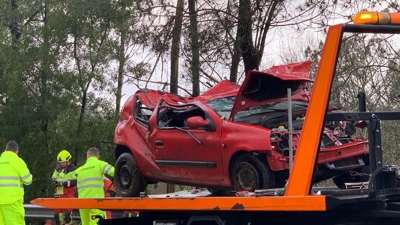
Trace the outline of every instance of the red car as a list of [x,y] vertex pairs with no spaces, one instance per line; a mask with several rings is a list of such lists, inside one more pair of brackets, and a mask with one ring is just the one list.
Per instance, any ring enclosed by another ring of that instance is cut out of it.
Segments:
[[[122,110],[120,120],[116,128],[114,137],[116,165],[115,184],[119,196],[137,196],[144,190],[146,185],[160,181],[178,184],[207,187],[211,190],[250,190],[283,187],[289,175],[288,120],[288,109],[287,88],[291,88],[292,92],[293,143],[294,153],[298,143],[310,96],[310,81],[308,74],[312,62],[305,62],[273,67],[264,71],[249,71],[241,87],[224,80],[197,98],[193,99],[153,90],[140,90],[128,99]],[[332,177],[339,187],[343,187],[344,183],[360,177],[353,177],[348,174],[350,170],[360,171],[363,166],[368,164],[368,144],[366,140],[354,138],[355,123],[330,122],[326,124],[321,140],[321,145],[314,179],[315,183]]]

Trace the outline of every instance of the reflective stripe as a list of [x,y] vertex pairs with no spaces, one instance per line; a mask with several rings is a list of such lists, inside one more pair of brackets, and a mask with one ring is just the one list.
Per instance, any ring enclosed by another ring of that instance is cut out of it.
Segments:
[[102,173],[104,173],[107,166],[108,165],[104,165],[102,168]]
[[104,173],[108,173],[111,169],[113,167],[110,165],[104,165],[102,169],[103,174]]
[[78,190],[88,188],[102,188],[101,184],[90,184],[86,185],[78,186]]
[[21,180],[24,180],[30,177],[31,176],[33,176],[29,173],[27,174],[26,175],[21,177]]
[[32,183],[32,179],[31,181],[25,183],[26,185],[30,185]]
[[87,181],[99,181],[103,182],[103,179],[102,178],[88,177],[90,178],[85,178],[78,182],[78,184],[80,184]]
[[0,176],[0,181],[1,179],[6,180],[19,180],[19,177],[15,176]]
[[0,184],[0,187],[24,187],[17,184]]
[[105,173],[107,173],[108,174],[112,168],[111,164],[108,169],[107,169]]

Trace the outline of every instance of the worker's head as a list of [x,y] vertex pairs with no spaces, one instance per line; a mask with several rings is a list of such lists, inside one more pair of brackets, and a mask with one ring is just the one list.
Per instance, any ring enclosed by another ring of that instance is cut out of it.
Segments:
[[71,154],[66,150],[62,150],[62,152],[61,150],[57,156],[57,161],[62,168],[63,168],[67,167],[70,163],[71,158],[72,158]]
[[7,151],[11,151],[17,154],[18,154],[19,148],[19,144],[18,146],[17,142],[13,141],[9,141],[6,145],[6,146],[5,150]]
[[88,149],[87,154],[87,158],[92,157],[94,157],[99,158],[100,156],[99,150],[95,147],[92,147]]

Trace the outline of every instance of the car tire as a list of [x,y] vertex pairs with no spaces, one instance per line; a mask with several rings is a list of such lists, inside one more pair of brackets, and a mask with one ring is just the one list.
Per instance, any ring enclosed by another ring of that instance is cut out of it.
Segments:
[[[346,189],[346,187],[345,183],[358,182],[365,182],[369,181],[370,176],[352,176],[348,173],[344,173],[332,178],[332,180],[336,186],[340,189]],[[366,166],[359,168],[353,170],[359,173],[369,174],[370,172],[370,168],[369,166]]]
[[114,183],[116,190],[117,195],[123,197],[139,197],[141,192],[145,190],[144,180],[141,173],[138,168],[137,163],[135,159],[132,154],[128,153],[122,153],[118,158],[116,162],[115,169]]
[[256,189],[265,189],[272,188],[276,187],[276,183],[275,174],[271,170],[266,160],[262,160],[254,155],[247,154],[243,154],[238,157],[234,162],[231,169],[231,174],[232,184],[235,191],[242,191],[244,190],[249,191],[253,191]]

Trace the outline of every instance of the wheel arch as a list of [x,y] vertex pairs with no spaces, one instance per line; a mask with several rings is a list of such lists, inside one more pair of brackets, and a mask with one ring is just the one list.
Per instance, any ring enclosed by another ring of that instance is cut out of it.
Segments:
[[246,154],[250,154],[255,156],[263,161],[268,167],[269,165],[267,158],[266,160],[266,155],[263,153],[259,153],[255,151],[251,151],[245,150],[242,149],[235,152],[231,157],[229,161],[228,170],[230,181],[232,185],[232,168],[234,163],[239,156]]
[[117,145],[115,149],[114,155],[115,159],[115,161],[124,153],[129,153],[133,155],[131,150],[129,149],[130,148],[124,145]]
[[266,153],[260,153],[256,151],[239,150],[232,155],[229,161],[229,166],[228,170],[229,174],[229,178],[232,185],[233,185],[233,181],[232,172],[233,165],[237,158],[245,154],[248,154],[254,156],[259,159],[261,163],[265,166],[268,171],[270,171],[272,176],[273,176],[274,182],[274,187],[283,187],[285,183],[283,176],[282,171],[275,171],[271,170],[271,167],[269,161],[268,161]]

